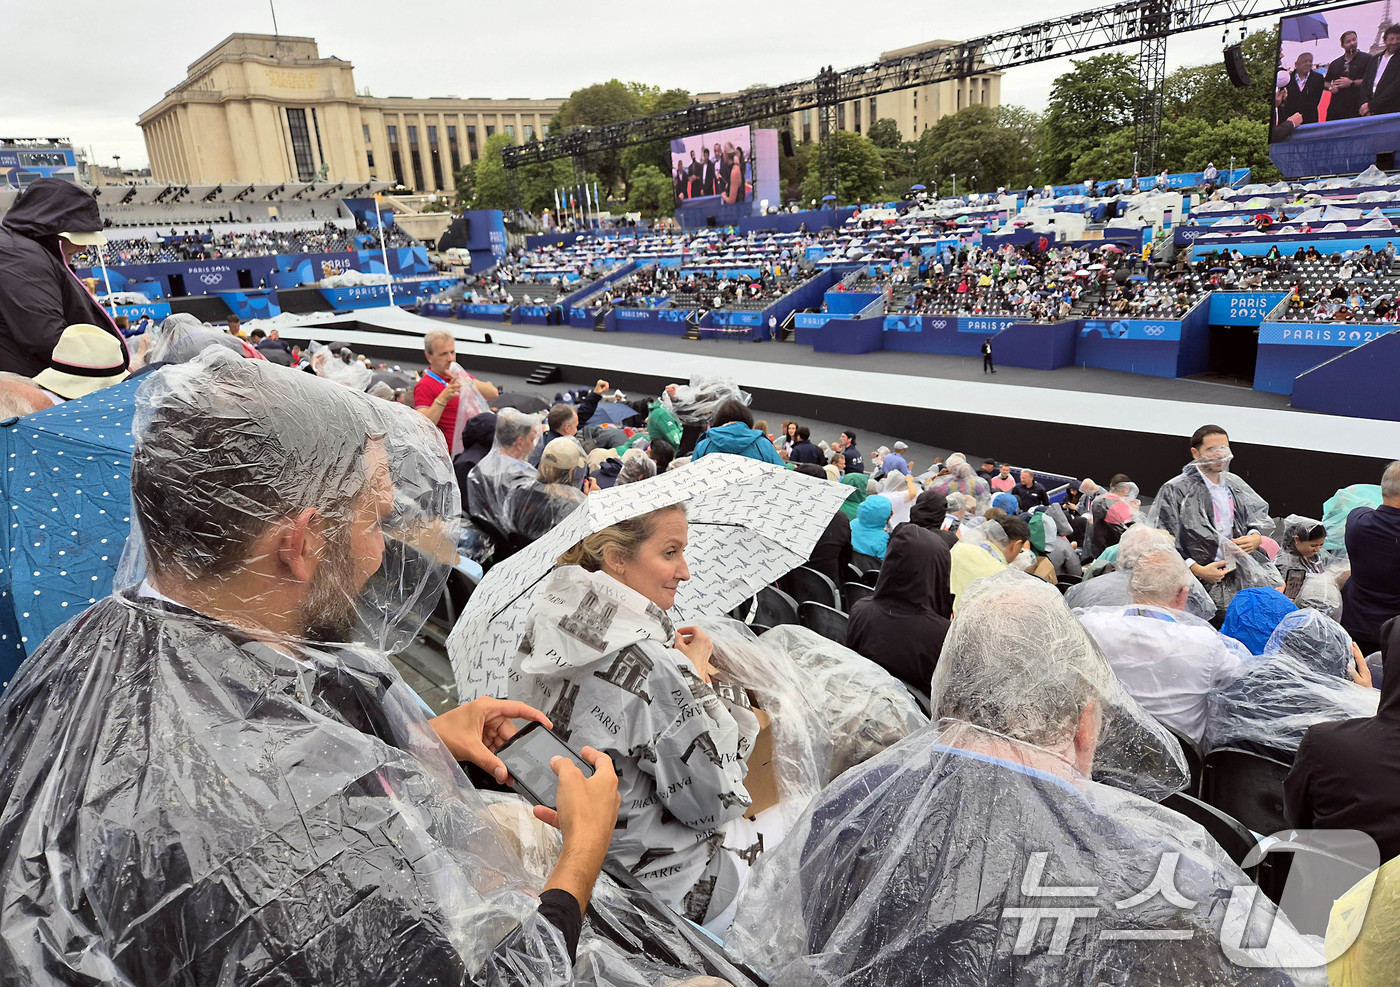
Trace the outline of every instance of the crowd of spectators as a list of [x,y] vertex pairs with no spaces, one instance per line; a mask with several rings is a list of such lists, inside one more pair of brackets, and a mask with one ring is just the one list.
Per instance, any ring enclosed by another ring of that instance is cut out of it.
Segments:
[[[294,230],[281,229],[222,232],[212,225],[202,230],[172,228],[168,234],[108,240],[104,251],[107,265],[146,264],[307,253],[331,253],[357,249],[356,230],[328,221],[320,225]],[[416,246],[419,241],[392,224],[385,229],[385,245],[391,247]],[[97,266],[97,251],[90,250],[77,256],[75,263],[80,266]],[[373,246],[378,247],[377,231],[373,238]]]
[[[1180,793],[1191,784],[1188,753],[1268,756],[1288,777],[1240,803],[1280,801],[1287,825],[1365,834],[1380,852],[1360,945],[1328,954],[1356,984],[1395,983],[1400,771],[1400,461],[1305,516],[1279,518],[1234,464],[1227,427],[1207,423],[1182,443],[1180,470],[1148,499],[1128,476],[1063,482],[1026,464],[952,456],[922,464],[904,441],[875,447],[849,426],[816,442],[808,424],[757,420],[734,380],[703,377],[627,403],[605,380],[528,415],[458,364],[451,332],[426,334],[422,371],[378,367],[344,347],[292,347],[272,327],[210,327],[176,314],[129,342],[97,326],[67,326],[43,372],[1,360],[0,400],[30,401],[20,417],[141,375],[131,398],[130,538],[122,554],[103,540],[59,570],[108,573],[114,590],[34,645],[0,695],[0,956],[23,982],[588,983],[959,983],[1081,983],[1290,985],[1316,982],[1323,949],[1262,902],[1226,914],[1238,891],[1255,891],[1236,846],[1250,831]],[[464,581],[471,596],[447,643],[460,684],[499,658],[502,684],[432,717],[390,661]],[[807,562],[736,608],[675,622],[677,591],[692,580],[742,585],[748,555]],[[572,756],[519,761],[522,722],[550,729]],[[1062,937],[1038,935],[1046,889],[1081,901]],[[594,423],[605,403],[628,405],[618,426]],[[740,466],[748,483],[717,490],[715,479]],[[1243,964],[1239,943],[1268,941]],[[474,633],[490,645],[452,649]]]

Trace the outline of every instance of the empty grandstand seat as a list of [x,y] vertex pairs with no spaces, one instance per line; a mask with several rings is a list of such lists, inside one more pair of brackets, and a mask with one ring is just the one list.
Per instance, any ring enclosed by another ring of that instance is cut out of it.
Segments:
[[810,601],[819,602],[831,606],[839,606],[841,601],[835,585],[827,575],[805,566],[799,566],[782,577],[778,582],[780,587],[799,603]]
[[866,599],[874,595],[874,588],[862,582],[848,581],[842,584],[841,593],[845,611],[849,613],[853,605],[860,600]]
[[852,552],[851,564],[864,573],[872,571],[878,571],[881,565],[881,559],[874,556],[858,552]]
[[1291,768],[1287,763],[1237,748],[1220,748],[1206,755],[1203,762],[1201,792],[1203,800],[1235,817],[1257,834],[1270,835],[1286,828],[1283,810],[1283,784]]
[[1257,845],[1257,841],[1248,828],[1227,813],[1191,795],[1177,792],[1160,801],[1163,807],[1179,813],[1202,826],[1234,863],[1241,866],[1248,855]]
[[757,607],[752,615],[752,623],[772,627],[781,624],[800,624],[798,604],[792,597],[773,586],[764,586],[756,596]]
[[829,640],[845,646],[847,639],[848,616],[838,609],[820,603],[808,601],[800,604],[798,610],[801,624]]

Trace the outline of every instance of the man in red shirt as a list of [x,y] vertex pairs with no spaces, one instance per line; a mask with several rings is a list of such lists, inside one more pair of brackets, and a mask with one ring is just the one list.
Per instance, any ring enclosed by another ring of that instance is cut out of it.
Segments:
[[425,354],[429,368],[415,386],[414,401],[416,409],[436,425],[444,436],[449,450],[453,450],[455,437],[459,424],[460,391],[464,381],[475,387],[480,396],[489,402],[499,396],[499,390],[489,382],[476,380],[464,372],[459,376],[453,375],[452,368],[456,364],[455,339],[452,333],[438,328],[426,334],[424,338]]

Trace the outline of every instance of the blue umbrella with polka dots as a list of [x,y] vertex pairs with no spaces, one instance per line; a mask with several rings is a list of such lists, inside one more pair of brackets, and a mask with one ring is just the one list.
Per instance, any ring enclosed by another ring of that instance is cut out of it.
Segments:
[[129,470],[132,451],[131,426],[139,380],[131,380],[23,417],[0,420],[0,506],[5,516],[0,528],[0,691],[6,686],[18,665],[51,631],[112,591],[112,582],[130,526]]

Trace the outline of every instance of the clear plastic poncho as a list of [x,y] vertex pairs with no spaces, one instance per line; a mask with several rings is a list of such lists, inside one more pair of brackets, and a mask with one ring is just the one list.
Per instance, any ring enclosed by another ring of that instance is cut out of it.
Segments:
[[326,345],[312,341],[308,350],[310,365],[317,376],[336,382],[357,391],[367,391],[373,380],[373,373],[359,362],[346,363]]
[[802,686],[830,731],[832,756],[829,777],[833,779],[926,725],[928,720],[903,684],[879,665],[803,626],[784,624],[765,632],[759,640],[780,649],[800,670]]
[[[1243,480],[1227,470],[1233,457],[1228,446],[1219,446],[1184,466],[1180,474],[1162,485],[1152,506],[1149,523],[1172,534],[1182,557],[1201,565],[1208,565],[1220,555],[1236,578],[1226,581],[1232,589],[1283,585],[1278,571],[1260,549],[1247,555],[1230,539],[1246,534],[1249,530],[1270,531],[1273,526],[1267,502]],[[1215,514],[1212,499],[1201,471],[1212,469],[1222,472],[1233,503],[1233,515],[1226,530],[1218,531],[1211,521]]]
[[243,344],[227,333],[205,325],[189,313],[175,313],[163,320],[158,327],[148,330],[142,362],[147,365],[163,362],[183,363],[193,359],[210,346],[220,346],[240,356],[245,355]]
[[665,393],[661,396],[661,405],[671,411],[683,424],[708,426],[714,413],[723,402],[734,399],[748,406],[752,399],[750,394],[740,389],[734,379],[726,377],[700,376],[692,378],[688,385],[677,385],[675,396]]
[[[582,447],[573,437],[561,437],[550,441],[532,482],[513,487],[507,492],[504,509],[511,531],[523,541],[533,541],[542,536],[583,503],[586,497],[581,485],[589,473]],[[580,465],[561,469],[553,465],[548,452],[558,444],[571,445]]]
[[[1267,903],[1251,918],[1255,888],[1199,826],[1135,793],[1090,780],[1091,772],[1154,798],[1186,783],[1186,770],[1177,743],[1120,690],[1110,668],[1051,587],[1024,574],[1007,572],[971,586],[949,633],[932,687],[936,722],[831,783],[775,852],[761,860],[743,897],[727,942],[774,985],[1182,985],[1282,985],[1296,982],[1282,970],[1238,966],[1227,950],[1247,930],[1257,936],[1273,918]],[[1287,964],[1320,962],[1320,956],[1280,919],[1269,945]]]
[[1261,657],[1245,662],[1234,677],[1210,695],[1205,748],[1240,747],[1291,762],[1308,727],[1321,722],[1376,715],[1380,691],[1353,683],[1348,669],[1353,659],[1352,643],[1344,628],[1321,612],[1305,608],[1284,617],[1270,638]]
[[[467,478],[466,501],[472,519],[489,525],[502,535],[511,536],[515,531],[507,503],[512,491],[536,482],[537,470],[522,458],[515,458],[509,451],[519,441],[522,456],[527,454],[538,438],[540,427],[537,419],[508,408],[499,412],[491,450],[472,469]],[[527,433],[534,437],[527,442],[518,439]]]
[[523,868],[529,811],[519,799],[481,796],[469,783],[384,653],[410,639],[442,592],[458,520],[456,491],[438,431],[420,414],[264,361],[243,360],[221,349],[148,378],[139,391],[132,472],[134,530],[124,574],[136,579],[53,634],[23,667],[0,703],[0,969],[25,983],[418,985],[427,983],[648,984],[679,979],[702,963],[677,928],[602,877],[574,964],[560,933],[537,913],[540,880]]

